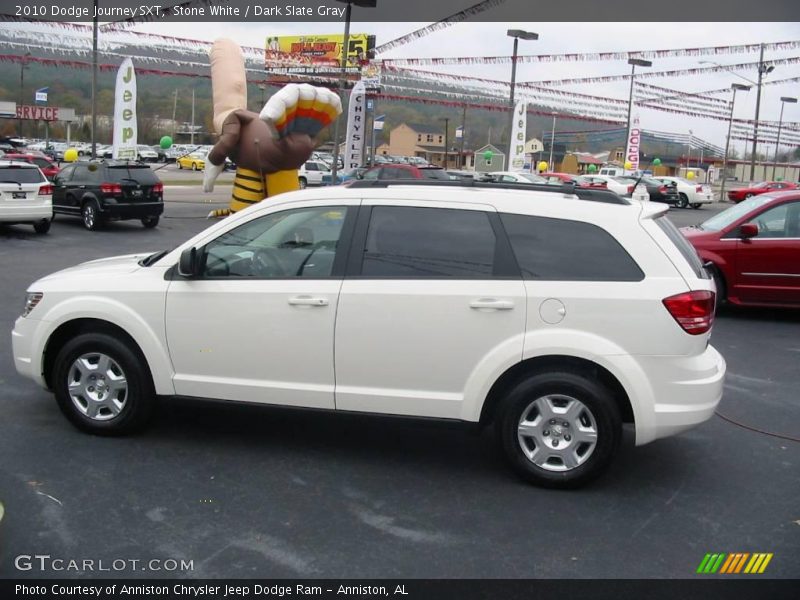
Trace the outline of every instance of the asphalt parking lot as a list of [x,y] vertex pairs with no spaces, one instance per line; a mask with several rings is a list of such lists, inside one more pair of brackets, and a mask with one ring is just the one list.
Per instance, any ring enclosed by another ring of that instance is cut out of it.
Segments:
[[[212,403],[164,402],[150,428],[135,437],[106,439],[79,433],[61,416],[51,395],[14,372],[9,334],[21,309],[26,287],[38,277],[79,262],[105,256],[172,247],[209,224],[203,218],[211,207],[196,187],[166,188],[167,208],[160,226],[148,231],[135,221],[113,224],[98,233],[85,232],[78,219],[57,218],[48,236],[36,236],[29,226],[0,227],[0,259],[4,278],[0,287],[0,423],[0,499],[6,512],[0,523],[0,574],[4,577],[93,576],[511,578],[690,578],[707,552],[774,552],[765,577],[800,577],[800,443],[756,432],[717,416],[697,429],[637,449],[628,441],[609,473],[589,487],[571,492],[543,490],[521,483],[505,466],[489,431],[478,434],[447,424]],[[722,309],[711,340],[727,359],[729,371],[720,412],[728,419],[752,428],[800,439],[800,312]],[[193,560],[192,570],[152,573],[131,568],[111,573],[17,570],[13,561],[20,554],[107,561],[164,559]],[[677,225],[694,224],[727,206],[715,205],[698,210],[672,210]],[[224,203],[224,191],[210,197]]]

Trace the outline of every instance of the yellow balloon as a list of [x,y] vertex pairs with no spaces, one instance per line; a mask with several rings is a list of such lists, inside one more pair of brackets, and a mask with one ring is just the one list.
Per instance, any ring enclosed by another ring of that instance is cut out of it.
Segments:
[[73,162],[77,161],[79,156],[77,149],[73,148],[68,148],[64,153],[64,160],[67,162]]
[[542,161],[538,163],[537,167],[540,172],[545,172],[548,168],[548,163],[544,161]]
[[625,161],[624,166],[625,169],[628,170],[632,169],[633,165],[630,161]]
[[687,179],[691,180],[695,178],[695,173],[691,171],[689,171],[686,176],[687,178]]

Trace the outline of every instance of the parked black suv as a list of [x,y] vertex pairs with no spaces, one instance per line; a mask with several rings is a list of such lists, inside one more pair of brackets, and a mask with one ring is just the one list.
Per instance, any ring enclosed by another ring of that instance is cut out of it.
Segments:
[[140,219],[144,227],[151,228],[156,226],[163,211],[163,185],[155,173],[144,163],[113,160],[72,163],[61,170],[53,181],[53,213],[81,216],[86,229],[95,230],[108,220]]

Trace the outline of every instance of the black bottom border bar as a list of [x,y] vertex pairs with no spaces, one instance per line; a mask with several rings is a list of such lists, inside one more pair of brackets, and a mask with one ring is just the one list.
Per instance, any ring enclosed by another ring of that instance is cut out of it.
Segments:
[[759,598],[778,600],[797,598],[798,580],[786,579],[781,580],[750,577],[741,579],[621,580],[606,579],[536,580],[481,579],[465,580],[375,579],[370,580],[250,579],[169,580],[165,579],[0,579],[0,598],[26,598],[72,600],[91,598],[138,600],[166,599],[181,600],[248,600],[282,598],[313,598],[326,600],[347,598],[411,600],[446,599],[471,600],[497,599],[510,600],[535,600],[541,598],[583,598],[595,600],[618,600],[623,598],[693,600]]

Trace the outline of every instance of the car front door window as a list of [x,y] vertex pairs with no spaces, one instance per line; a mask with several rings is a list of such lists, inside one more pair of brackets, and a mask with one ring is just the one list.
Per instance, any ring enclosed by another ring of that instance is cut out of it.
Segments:
[[346,213],[347,207],[316,207],[283,211],[258,218],[224,234],[206,246],[203,253],[203,276],[207,278],[329,278],[332,274],[334,259]]

